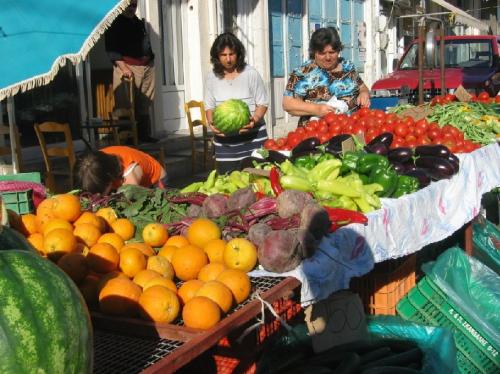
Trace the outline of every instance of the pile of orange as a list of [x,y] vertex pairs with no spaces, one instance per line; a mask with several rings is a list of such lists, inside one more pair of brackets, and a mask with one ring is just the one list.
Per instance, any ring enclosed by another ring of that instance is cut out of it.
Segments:
[[[77,284],[89,306],[111,315],[124,316],[139,316],[150,321],[170,323],[178,318],[180,312],[186,326],[195,328],[208,329],[217,323],[232,307],[248,298],[251,291],[250,279],[247,274],[256,264],[256,250],[252,243],[245,239],[234,239],[227,242],[221,239],[221,231],[213,221],[203,218],[196,219],[187,230],[187,236],[169,236],[165,227],[157,222],[145,226],[142,232],[143,243],[131,241],[135,234],[135,227],[129,219],[117,217],[112,208],[103,208],[94,213],[81,211],[78,196],[63,194],[45,200],[38,207],[36,213],[20,216],[16,228],[24,234],[41,255],[56,262]],[[175,282],[181,284],[179,289]]]

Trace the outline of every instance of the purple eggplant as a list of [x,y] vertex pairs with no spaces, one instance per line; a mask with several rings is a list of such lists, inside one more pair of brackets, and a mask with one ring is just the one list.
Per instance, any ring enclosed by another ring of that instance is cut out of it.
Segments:
[[309,151],[313,152],[316,148],[318,146],[321,144],[319,138],[315,137],[311,137],[303,140],[297,146],[292,149],[292,155],[294,155],[303,151]]
[[414,162],[413,161],[409,161],[405,163],[403,163],[404,169],[405,167],[405,172],[410,172],[417,169]]
[[403,174],[405,171],[405,167],[402,163],[396,162],[391,162],[391,164],[394,170],[399,174]]
[[277,151],[273,150],[268,150],[268,155],[266,159],[266,161],[280,164],[284,162],[288,159],[288,157]]
[[375,143],[377,144],[367,145],[364,148],[366,152],[371,153],[377,154],[385,156],[388,154],[389,150],[389,148],[383,143]]
[[384,144],[388,149],[392,143],[393,139],[393,134],[389,132],[386,132],[379,135],[370,141],[367,145],[368,146],[372,146],[380,143]]
[[450,153],[450,154],[447,159],[447,160],[451,162],[455,169],[455,173],[457,173],[459,170],[459,160],[457,156],[452,153]]
[[342,142],[343,142],[351,138],[351,135],[347,134],[340,134],[331,138],[328,142],[326,147],[326,151],[335,155],[338,155],[342,153]]
[[421,146],[417,146],[415,149],[415,156],[430,156],[448,158],[448,157],[450,153],[449,149],[445,146],[443,145],[423,145]]
[[412,157],[413,156],[413,152],[412,148],[406,147],[399,147],[397,148],[391,149],[388,153],[387,158],[392,162],[396,162],[405,163],[409,161]]
[[405,172],[404,175],[409,176],[416,177],[419,181],[420,188],[424,188],[430,184],[431,180],[429,176],[425,171],[425,170],[418,168],[413,169],[415,170],[410,170]]
[[423,169],[431,178],[436,180],[445,179],[449,178],[455,174],[455,167],[451,162],[446,159],[440,157],[430,156],[423,156],[416,159],[415,164],[418,167]]

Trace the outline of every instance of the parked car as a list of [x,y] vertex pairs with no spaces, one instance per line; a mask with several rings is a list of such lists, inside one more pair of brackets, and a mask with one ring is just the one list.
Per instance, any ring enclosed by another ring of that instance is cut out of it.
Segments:
[[[474,36],[445,36],[445,83],[447,93],[452,93],[460,84],[471,93],[476,94],[482,91],[487,91],[492,97],[500,91],[500,35],[476,35]],[[408,47],[393,72],[386,77],[377,81],[373,84],[371,93],[372,99],[372,107],[384,109],[388,106],[395,106],[402,98],[415,105],[418,101],[418,39],[415,39]],[[436,38],[436,67],[424,66],[424,93],[425,101],[429,101],[433,97],[441,94],[439,59],[440,53],[440,41]]]

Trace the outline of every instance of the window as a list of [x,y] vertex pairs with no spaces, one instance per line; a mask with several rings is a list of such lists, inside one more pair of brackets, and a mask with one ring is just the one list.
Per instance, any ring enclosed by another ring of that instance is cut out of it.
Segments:
[[182,23],[181,4],[182,0],[162,0],[161,15],[161,31],[163,36],[162,51],[164,58],[164,69],[163,84],[167,86],[179,86],[184,85],[184,73],[183,68]]

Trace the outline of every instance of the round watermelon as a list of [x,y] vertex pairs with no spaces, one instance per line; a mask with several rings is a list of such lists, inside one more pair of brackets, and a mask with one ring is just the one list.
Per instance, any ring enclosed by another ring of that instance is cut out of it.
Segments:
[[230,99],[225,101],[216,107],[213,114],[213,118],[214,126],[220,131],[226,135],[234,135],[238,133],[240,129],[249,123],[250,117],[250,112],[248,106],[244,101],[237,99]]
[[0,253],[0,373],[92,373],[93,351],[92,326],[86,305],[78,289],[71,279],[60,269],[49,261],[32,252],[17,250],[5,250]]

